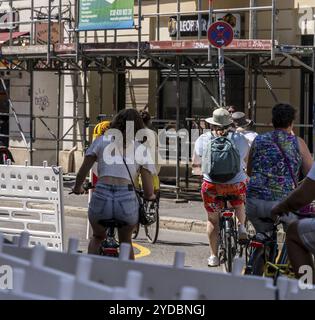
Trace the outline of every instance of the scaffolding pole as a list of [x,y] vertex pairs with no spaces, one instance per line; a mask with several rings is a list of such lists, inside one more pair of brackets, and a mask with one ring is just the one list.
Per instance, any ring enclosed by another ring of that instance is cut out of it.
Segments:
[[61,97],[62,87],[61,83],[62,77],[60,70],[59,69],[58,76],[58,94],[57,111],[57,115],[58,119],[57,120],[57,130],[56,149],[56,158],[57,166],[59,166],[59,162],[60,158],[59,159],[60,141],[60,126],[61,108]]
[[314,28],[314,32],[313,49],[313,84],[313,155],[315,161],[315,30]]
[[177,131],[176,138],[176,199],[179,199],[180,187],[180,160],[179,156],[180,144],[179,135],[178,133],[180,129],[180,107],[181,103],[180,90],[180,58],[178,55],[176,58],[176,102],[177,100],[176,107],[176,133]]
[[30,145],[29,158],[30,164],[32,167],[33,163],[33,125],[34,117],[33,119],[34,107],[33,99],[34,91],[34,78],[33,61],[31,60],[28,65],[30,77],[30,121]]
[[[249,13],[249,39],[256,39],[257,35],[257,12],[253,10],[252,9]],[[250,7],[253,8],[256,6],[256,0],[250,0]]]

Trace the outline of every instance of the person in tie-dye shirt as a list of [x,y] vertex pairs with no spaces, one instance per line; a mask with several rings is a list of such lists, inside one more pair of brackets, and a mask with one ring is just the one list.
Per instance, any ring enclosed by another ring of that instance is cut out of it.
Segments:
[[[264,232],[272,230],[272,224],[262,223],[259,218],[263,218],[270,217],[272,208],[288,195],[295,187],[292,175],[294,175],[295,181],[298,181],[300,169],[302,169],[303,174],[307,175],[312,166],[313,162],[309,149],[303,139],[293,134],[293,123],[295,116],[295,110],[290,104],[276,104],[272,110],[272,122],[274,127],[273,131],[258,135],[254,141],[249,154],[247,173],[250,178],[247,188],[246,207],[246,213],[248,218],[254,226],[257,232]],[[285,154],[286,160],[285,159],[283,153]],[[290,164],[290,169],[288,163]]]

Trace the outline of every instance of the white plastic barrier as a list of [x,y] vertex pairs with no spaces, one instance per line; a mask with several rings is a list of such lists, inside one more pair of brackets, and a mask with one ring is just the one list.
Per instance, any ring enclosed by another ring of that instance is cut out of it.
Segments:
[[30,235],[30,245],[41,244],[49,248],[62,251],[64,246],[63,231],[63,219],[64,215],[63,194],[63,186],[62,171],[61,167],[48,167],[45,161],[43,167],[29,166],[17,166],[9,164],[5,165],[0,165],[0,231],[7,236],[12,237],[19,234],[23,231],[27,231]]
[[140,295],[140,290],[142,283],[142,276],[138,271],[129,270],[126,276],[126,281],[123,287],[111,287],[91,281],[89,281],[92,262],[91,258],[84,255],[78,256],[75,274],[65,273],[61,271],[44,266],[45,257],[48,252],[44,247],[37,246],[31,249],[31,253],[30,260],[27,260],[1,252],[0,253],[0,265],[8,265],[12,267],[14,271],[13,277],[15,277],[16,270],[22,269],[23,273],[23,280],[21,277],[13,278],[13,290],[1,291],[0,298],[7,299],[59,299],[57,300],[66,299],[79,300],[86,299],[101,300],[124,299],[132,300],[139,299],[143,299]]
[[277,282],[278,289],[279,293],[279,299],[282,300],[315,300],[315,286],[309,286],[312,288],[307,288],[306,289],[305,284],[300,285],[298,280],[285,278],[286,277],[280,277]]
[[[200,270],[188,269],[184,268],[184,252],[177,252],[175,256],[173,266],[157,265],[153,264],[127,260],[123,256],[119,259],[97,256],[89,256],[91,263],[89,273],[82,273],[90,277],[85,279],[87,280],[104,284],[110,287],[125,287],[127,275],[130,270],[141,272],[143,279],[141,286],[137,291],[139,296],[149,299],[182,299],[183,291],[185,287],[192,287],[196,289],[198,293],[194,292],[195,299],[265,299],[274,300],[276,297],[276,289],[272,283],[272,279],[257,277],[240,275],[235,270],[235,274],[227,274]],[[69,254],[58,252],[47,251],[44,262],[44,266],[74,275],[76,274],[80,257],[85,255],[75,253]],[[7,254],[18,256],[23,259],[31,259],[30,249],[4,245],[2,250]],[[130,252],[126,252],[126,257]]]

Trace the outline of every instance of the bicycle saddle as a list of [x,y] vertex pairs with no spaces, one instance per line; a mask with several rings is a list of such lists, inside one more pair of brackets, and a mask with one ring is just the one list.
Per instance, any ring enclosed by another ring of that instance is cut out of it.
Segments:
[[99,220],[98,223],[105,228],[113,227],[116,228],[120,228],[127,225],[128,224],[124,221],[119,220],[115,219],[101,219],[103,220]]
[[239,198],[239,196],[235,195],[218,195],[217,197],[216,195],[216,200],[221,201],[229,201],[238,200]]

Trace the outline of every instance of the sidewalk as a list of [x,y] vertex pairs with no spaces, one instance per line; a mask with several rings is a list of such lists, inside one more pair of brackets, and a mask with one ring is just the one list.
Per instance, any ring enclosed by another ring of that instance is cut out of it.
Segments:
[[[187,203],[176,203],[174,199],[168,199],[162,197],[160,203],[160,228],[182,231],[189,231],[199,233],[206,233],[206,215],[204,211],[202,201],[190,201]],[[88,197],[87,195],[77,196],[68,194],[71,189],[65,188],[64,197],[65,211],[65,215],[76,217],[87,217],[87,209]]]

